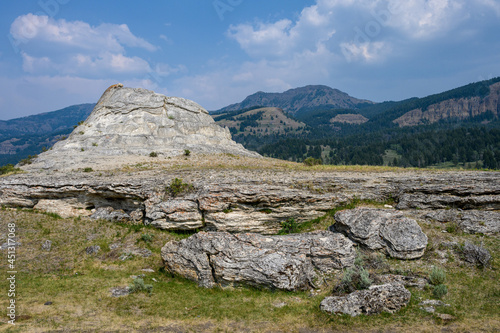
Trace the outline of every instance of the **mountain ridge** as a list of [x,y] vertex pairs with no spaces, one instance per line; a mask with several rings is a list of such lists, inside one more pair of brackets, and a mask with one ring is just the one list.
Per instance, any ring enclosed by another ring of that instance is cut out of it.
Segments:
[[307,85],[307,86],[290,89],[282,93],[268,93],[260,91],[246,97],[242,102],[229,105],[214,112],[215,113],[227,112],[256,106],[277,107],[290,114],[295,115],[299,114],[304,109],[313,108],[319,106],[330,106],[336,108],[351,108],[355,109],[362,105],[370,105],[375,103],[368,100],[354,98],[346,93],[334,88],[323,85]]

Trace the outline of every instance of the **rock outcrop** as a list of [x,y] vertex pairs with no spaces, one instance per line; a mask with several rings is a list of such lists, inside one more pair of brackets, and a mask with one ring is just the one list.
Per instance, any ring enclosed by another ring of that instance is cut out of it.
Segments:
[[432,211],[426,214],[425,217],[434,220],[444,223],[451,222],[456,223],[459,228],[465,232],[470,233],[492,234],[496,234],[500,232],[500,212],[492,211],[481,211],[475,210],[471,211],[463,210],[449,209],[447,210],[438,210]]
[[[0,178],[0,205],[12,207],[38,208],[67,216],[89,216],[101,209],[95,216],[106,217],[105,211],[112,220],[125,218],[121,211],[128,215],[131,220],[170,230],[188,230],[201,229],[214,231],[276,233],[281,229],[281,222],[293,217],[298,224],[324,215],[328,211],[356,199],[382,202],[392,197],[397,203],[397,207],[423,219],[428,211],[413,209],[425,203],[428,210],[442,209],[454,203],[463,209],[462,214],[499,214],[491,208],[500,206],[500,174],[496,172],[432,172],[424,171],[376,173],[296,171],[242,168],[230,169],[194,168],[181,170],[176,168],[147,170],[133,169],[133,178],[126,172],[84,172],[78,171],[66,173],[39,171]],[[193,192],[173,197],[164,190],[176,178],[182,178],[185,182],[193,185]],[[241,158],[242,163],[256,163],[245,158]],[[108,207],[118,211],[115,215]]]
[[360,114],[339,114],[334,117],[334,118],[330,119],[331,124],[332,123],[340,123],[357,124],[357,125],[361,124],[366,123],[369,119],[365,117]]
[[402,286],[404,285],[397,283],[388,284],[372,286],[365,290],[356,291],[345,296],[333,296],[325,298],[320,305],[321,310],[333,314],[347,314],[351,316],[356,316],[362,314],[368,315],[373,314],[378,314],[384,312],[393,313],[408,305],[412,294]]
[[442,102],[430,105],[424,111],[420,108],[409,111],[393,121],[401,127],[408,126],[415,126],[425,124],[431,124],[441,120],[452,119],[464,119],[471,118],[489,112],[498,117],[499,113],[498,105],[500,105],[500,83],[495,83],[490,86],[490,94],[484,97],[479,97],[455,98],[446,100]]
[[345,267],[352,266],[354,262],[355,254],[352,242],[342,235],[326,231],[280,236],[264,236],[257,234],[232,234],[225,232],[200,232],[184,240],[168,242],[162,249],[161,254],[167,271],[197,282],[201,286],[209,288],[219,285],[223,286],[248,285],[273,289],[292,290],[298,290],[314,287],[314,280],[323,274],[332,273]]
[[210,154],[217,153],[228,153],[236,155],[259,157],[257,153],[246,150],[242,145],[234,142],[228,129],[217,125],[207,111],[194,102],[179,97],[168,97],[142,88],[127,88],[120,84],[108,88],[101,97],[90,116],[72,132],[68,138],[55,144],[52,149],[42,154],[30,165],[25,169],[38,168],[59,169],[78,168],[86,164],[91,166],[110,158],[116,160],[116,156],[125,161],[127,156],[148,156],[153,152],[161,156],[173,156],[183,154],[186,149],[198,153]]
[[358,208],[356,209],[340,211],[335,214],[335,230],[343,233],[353,240],[372,250],[384,250],[392,257],[402,259],[414,259],[423,256],[428,241],[427,237],[415,220],[405,217],[402,213],[384,209]]

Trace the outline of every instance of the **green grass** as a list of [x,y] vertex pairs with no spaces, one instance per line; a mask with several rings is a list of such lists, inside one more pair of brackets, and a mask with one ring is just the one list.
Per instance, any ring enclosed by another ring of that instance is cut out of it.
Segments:
[[[329,315],[318,310],[321,300],[331,292],[334,283],[324,287],[318,295],[310,297],[308,292],[292,292],[261,290],[252,288],[208,289],[198,287],[196,283],[166,273],[162,268],[160,249],[168,241],[189,237],[193,232],[166,232],[146,226],[139,226],[86,219],[62,219],[33,211],[0,209],[0,220],[15,223],[22,246],[18,248],[18,321],[15,327],[8,326],[4,317],[0,324],[0,331],[27,332],[58,330],[121,331],[144,331],[157,328],[174,327],[180,331],[213,331],[230,332],[247,330],[253,332],[282,331],[290,332],[307,331],[398,331],[431,332],[449,328],[453,331],[491,331],[499,325],[500,277],[495,260],[490,268],[476,268],[457,260],[440,265],[446,272],[447,293],[441,300],[452,306],[438,308],[439,312],[452,314],[456,319],[450,324],[445,324],[436,316],[420,310],[419,301],[433,298],[432,286],[421,291],[410,287],[412,298],[408,307],[393,315],[386,314],[356,317]],[[475,235],[448,235],[433,227],[423,225],[424,229],[433,243],[458,237],[474,242],[480,240],[496,259],[500,253],[500,242],[497,238]],[[427,259],[407,261],[388,259],[389,268],[380,269],[387,271],[414,272],[426,277],[436,264],[431,252]],[[110,297],[110,288],[130,286],[134,280],[131,276],[145,274],[142,284],[152,286],[151,292],[138,292],[119,298]],[[152,256],[145,258],[135,256],[127,260],[119,260],[122,249],[127,246],[152,249]],[[101,251],[95,255],[86,255],[85,247],[99,244]],[[46,239],[52,242],[51,252],[41,250],[41,245]],[[360,256],[358,262],[368,267],[368,256]],[[7,281],[0,278],[0,290],[7,290]],[[358,201],[341,207],[349,209],[364,202]],[[310,229],[322,229],[322,223],[309,224]],[[7,297],[0,297],[0,307],[6,307]],[[286,306],[279,308],[272,305],[284,301]],[[154,273],[143,273],[143,268],[152,268]],[[122,244],[121,248],[113,250],[113,244]],[[54,302],[49,306],[43,305],[46,301]],[[339,273],[333,281],[341,279]]]

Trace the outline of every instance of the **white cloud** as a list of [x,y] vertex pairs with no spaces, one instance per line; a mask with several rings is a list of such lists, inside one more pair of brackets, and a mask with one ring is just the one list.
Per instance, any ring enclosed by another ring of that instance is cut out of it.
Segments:
[[131,75],[144,74],[152,71],[148,63],[144,60],[138,57],[128,57],[121,54],[115,54],[107,52],[95,56],[83,54],[75,54],[64,57],[58,57],[54,61],[48,57],[33,57],[25,52],[21,52],[23,60],[23,70],[29,74],[43,75],[49,73],[57,73],[57,75],[79,75],[87,77],[101,77],[114,74],[117,75],[124,74]]
[[[296,20],[282,19],[275,22],[258,22],[241,24],[229,27],[228,36],[236,41],[247,54],[254,58],[291,58],[296,54],[306,51],[315,52],[323,46],[328,47],[333,53],[347,48],[353,52],[349,61],[366,61],[381,60],[388,54],[387,50],[393,48],[393,36],[398,35],[411,40],[439,39],[470,16],[463,0],[410,0],[406,1],[394,0],[317,0],[316,4],[304,8]],[[479,0],[494,7],[494,0]]]
[[125,24],[120,25],[104,23],[95,27],[81,21],[55,20],[46,16],[28,14],[16,18],[10,29],[12,36],[19,44],[23,61],[23,70],[28,73],[39,75],[75,75],[90,78],[101,78],[113,75],[133,75],[144,74],[153,71],[147,61],[139,57],[127,55],[127,51],[132,48],[143,49],[149,51],[156,51],[156,47],[143,39],[135,36]]
[[104,50],[111,52],[124,52],[124,46],[141,48],[151,51],[155,51],[156,47],[143,39],[133,35],[126,24],[119,25],[104,23],[96,27],[92,27],[87,23],[80,21],[75,21],[69,22],[63,19],[55,20],[46,16],[40,16],[29,13],[29,14],[20,16],[12,23],[10,31],[14,39],[26,43],[34,41],[55,44],[61,46],[66,46],[75,49],[99,51]]
[[382,56],[390,52],[390,46],[388,46],[383,42],[375,42],[357,43],[352,42],[348,43],[342,43],[340,46],[343,54],[348,62],[363,60],[369,63],[376,62],[380,60]]
[[401,29],[408,37],[420,39],[425,38],[434,39],[440,37],[465,19],[467,19],[469,15],[464,9],[463,1],[453,0],[410,0],[406,1],[390,0],[387,4],[387,8],[391,15],[386,25],[397,29]]

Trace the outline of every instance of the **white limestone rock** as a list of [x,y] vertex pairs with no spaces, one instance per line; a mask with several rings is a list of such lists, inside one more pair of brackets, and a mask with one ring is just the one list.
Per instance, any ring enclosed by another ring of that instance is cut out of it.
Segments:
[[208,112],[195,102],[177,97],[169,97],[141,88],[127,88],[120,84],[110,87],[105,91],[87,120],[75,128],[68,138],[55,144],[52,149],[40,155],[32,164],[25,167],[27,169],[54,169],[79,168],[83,166],[91,166],[107,158],[116,161],[116,156],[122,157],[131,155],[148,157],[150,153],[155,152],[160,156],[174,156],[183,154],[186,149],[194,153],[212,154],[217,153],[227,153],[244,156],[261,157],[258,153],[248,151],[241,145],[233,141],[228,128],[223,128],[216,124]]

